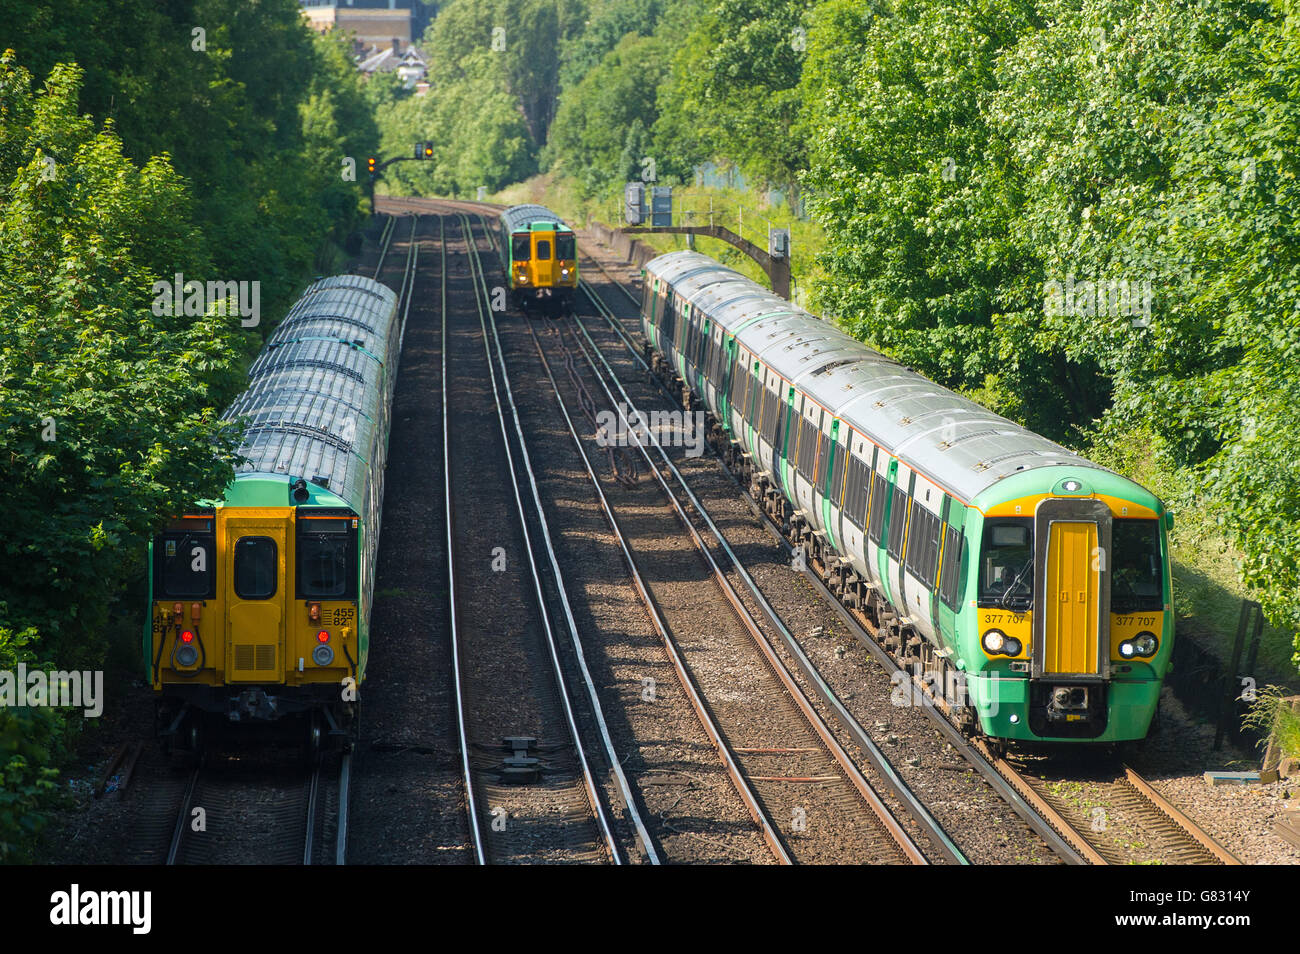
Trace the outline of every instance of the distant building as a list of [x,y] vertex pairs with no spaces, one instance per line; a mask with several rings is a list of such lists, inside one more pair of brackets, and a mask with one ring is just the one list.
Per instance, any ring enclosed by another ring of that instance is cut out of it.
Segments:
[[413,38],[421,34],[428,21],[428,7],[416,0],[318,0],[300,0],[303,13],[311,26],[321,32],[335,29],[352,33],[364,47],[388,46],[395,40],[400,40],[403,46],[409,45]]
[[377,73],[396,73],[407,88],[415,88],[425,80],[427,73],[427,63],[417,48],[413,45],[408,46],[403,53],[398,40],[394,40],[391,46],[375,50],[368,50],[358,62],[358,68],[363,74],[370,75]]

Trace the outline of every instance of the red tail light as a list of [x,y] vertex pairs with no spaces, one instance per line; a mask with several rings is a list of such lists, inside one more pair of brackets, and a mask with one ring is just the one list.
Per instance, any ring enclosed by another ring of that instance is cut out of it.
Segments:
[[187,644],[192,642],[194,638],[193,632],[189,630],[186,630],[181,633],[181,641]]
[[323,644],[328,642],[330,638],[330,634],[324,630],[320,630],[317,635],[318,642]]

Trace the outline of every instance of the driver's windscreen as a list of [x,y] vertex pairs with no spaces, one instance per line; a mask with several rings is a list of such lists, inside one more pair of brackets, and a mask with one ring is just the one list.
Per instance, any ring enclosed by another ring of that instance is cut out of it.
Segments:
[[1163,568],[1160,550],[1159,521],[1151,519],[1117,519],[1112,522],[1112,549],[1111,610],[1117,612],[1131,612],[1141,610],[1158,610],[1163,608]]
[[984,526],[980,565],[980,602],[1001,605],[1013,603],[1019,608],[1027,607],[1032,600],[1033,584],[1033,547],[1032,518],[1002,518],[987,521]]

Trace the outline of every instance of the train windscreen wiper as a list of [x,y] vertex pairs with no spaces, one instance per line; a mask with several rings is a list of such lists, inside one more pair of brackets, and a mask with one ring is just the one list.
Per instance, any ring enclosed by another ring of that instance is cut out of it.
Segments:
[[1028,591],[1022,596],[1012,596],[1013,592],[1023,586],[1028,590],[1028,583],[1025,579],[1027,573],[1032,575],[1033,557],[1032,554],[1006,588],[998,601],[1002,608],[1010,610],[1027,608],[1032,603],[1032,596]]

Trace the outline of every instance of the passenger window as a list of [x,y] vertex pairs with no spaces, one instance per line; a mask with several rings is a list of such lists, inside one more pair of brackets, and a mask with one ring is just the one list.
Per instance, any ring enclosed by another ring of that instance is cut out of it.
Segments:
[[964,550],[964,539],[961,529],[950,526],[945,528],[942,562],[939,585],[939,596],[944,605],[956,612],[960,601],[961,562]]
[[278,551],[275,541],[267,537],[243,537],[236,544],[234,558],[234,586],[236,594],[242,599],[251,600],[267,599],[275,595],[277,587],[278,565]]
[[919,500],[913,500],[912,505],[911,525],[907,547],[907,567],[925,587],[932,589],[939,555],[940,521],[939,516],[925,508]]
[[908,494],[902,487],[896,485],[893,489],[893,497],[889,517],[888,540],[887,550],[890,556],[896,559],[901,558],[903,552],[908,514]]
[[868,535],[871,541],[877,544],[881,543],[881,537],[883,528],[885,507],[885,498],[889,488],[887,480],[878,472],[873,471],[872,480],[872,491]]

